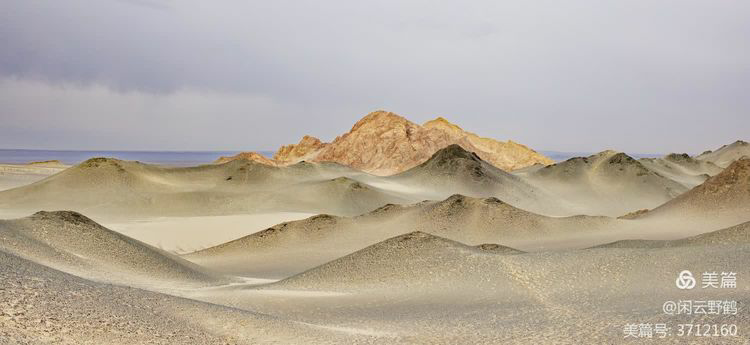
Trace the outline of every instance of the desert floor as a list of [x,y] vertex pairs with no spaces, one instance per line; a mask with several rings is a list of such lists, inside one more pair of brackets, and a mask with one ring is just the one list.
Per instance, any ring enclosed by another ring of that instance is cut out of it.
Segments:
[[[0,344],[642,344],[750,344],[750,162],[740,159],[723,165],[655,159],[635,161],[612,152],[509,174],[456,150],[437,153],[429,162],[390,178],[370,175],[339,166],[312,164],[269,169],[247,161],[189,168],[167,168],[107,159],[73,166],[0,165],[0,265]],[[665,302],[688,301],[724,306],[716,313],[664,314]],[[737,336],[680,335],[685,324],[736,325]],[[703,288],[702,273],[734,273],[736,286]],[[675,280],[686,269],[698,279],[695,289],[679,289]],[[648,339],[646,331],[663,324],[669,329]],[[627,337],[626,326],[635,324],[641,337]]]

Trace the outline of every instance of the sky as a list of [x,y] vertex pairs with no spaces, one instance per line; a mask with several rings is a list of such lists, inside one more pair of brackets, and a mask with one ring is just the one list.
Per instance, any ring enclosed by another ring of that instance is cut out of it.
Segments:
[[273,150],[309,134],[328,142],[346,131],[365,114],[382,108],[421,124],[440,115],[476,134],[502,140],[512,139],[538,150],[591,152],[612,149],[629,152],[701,152],[750,136],[750,2],[737,0],[645,0],[611,1],[592,0],[470,1],[330,1],[72,0],[5,0],[0,3],[0,148],[104,150]]

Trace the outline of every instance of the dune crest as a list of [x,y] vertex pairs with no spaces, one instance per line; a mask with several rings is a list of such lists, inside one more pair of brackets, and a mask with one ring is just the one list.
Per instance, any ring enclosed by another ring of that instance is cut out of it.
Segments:
[[546,191],[537,188],[518,176],[499,169],[480,158],[478,154],[465,150],[461,145],[453,144],[437,151],[428,160],[413,168],[406,171],[385,178],[405,185],[414,186],[431,192],[429,199],[443,199],[454,194],[461,194],[473,197],[496,197],[519,207],[543,214],[569,213],[564,205],[551,203]]
[[621,152],[608,150],[586,157],[576,157],[538,169],[520,172],[516,174],[535,187],[550,192],[558,202],[564,202],[580,214],[619,216],[640,209],[656,207],[687,191],[687,187],[648,168],[641,162]]
[[711,176],[713,176],[721,172],[724,169],[707,160],[700,160],[692,157],[685,153],[679,154],[673,153],[660,158],[644,158],[637,160],[650,170],[681,184],[688,188],[692,188],[702,183]]
[[750,221],[731,227],[677,240],[622,240],[593,247],[591,248],[663,248],[693,246],[720,245],[746,245],[750,244]]
[[744,157],[750,157],[750,143],[742,140],[738,140],[733,143],[726,145],[724,145],[720,148],[714,151],[707,151],[695,157],[696,159],[713,163],[721,167],[728,167],[733,162]]
[[[493,244],[485,244],[475,247],[420,231],[415,231],[387,239],[294,276],[268,286],[268,288],[319,289],[335,290],[345,288],[370,289],[384,285],[392,287],[403,285],[412,286],[417,284],[425,287],[420,291],[429,291],[429,286],[434,285],[458,275],[470,276],[471,262],[482,261],[480,256],[509,255],[524,253],[515,249]],[[464,265],[466,271],[445,268],[461,267]],[[442,266],[440,270],[433,269]]]
[[276,166],[277,162],[268,158],[261,154],[256,152],[243,152],[233,156],[222,156],[217,159],[213,164],[223,164],[231,161],[238,160],[246,160],[255,162],[271,166]]
[[175,280],[203,284],[223,280],[217,275],[211,274],[196,265],[176,256],[106,228],[79,213],[70,211],[58,211],[52,212],[40,211],[28,217],[14,220],[0,220],[0,250],[64,271],[99,279],[109,279],[115,271],[121,276],[137,277],[143,280]]
[[341,217],[323,214],[301,220],[282,223],[236,240],[186,255],[186,259],[229,274],[268,277],[276,277],[275,273],[282,272],[289,274],[297,273],[381,241],[413,231],[420,231],[475,246],[491,243],[501,243],[522,249],[555,246],[555,241],[587,234],[602,235],[623,225],[616,219],[605,217],[576,216],[568,217],[548,217],[520,209],[496,198],[474,198],[457,194],[440,201],[425,201],[410,205],[385,205],[368,213],[353,217]]
[[222,164],[210,164],[194,167],[167,167],[110,158],[92,158],[80,164],[28,185],[0,192],[0,209],[13,210],[14,216],[32,213],[42,209],[70,209],[97,217],[124,218],[139,216],[196,216],[280,212],[329,213],[352,215],[370,211],[386,203],[405,202],[402,197],[355,179],[371,180],[372,176],[335,163],[317,163],[301,162],[281,167],[268,165],[245,159],[231,160]]
[[650,211],[642,214],[637,218],[662,217],[681,217],[705,219],[705,221],[715,221],[728,225],[750,220],[750,158],[742,158],[735,161],[720,173],[708,179],[702,184]]
[[31,166],[43,167],[56,168],[63,168],[68,167],[59,160],[46,160],[44,161],[35,161],[27,163],[26,165]]

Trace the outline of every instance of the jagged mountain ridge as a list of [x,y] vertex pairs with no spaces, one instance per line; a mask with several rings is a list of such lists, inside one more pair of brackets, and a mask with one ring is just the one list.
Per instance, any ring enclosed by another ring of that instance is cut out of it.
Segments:
[[[369,173],[379,175],[391,175],[408,170],[424,162],[436,151],[452,144],[457,144],[498,168],[509,171],[536,164],[553,164],[552,160],[525,146],[512,141],[503,142],[480,137],[473,133],[468,132],[440,117],[421,125],[412,122],[394,113],[380,110],[370,113],[357,122],[350,131],[337,137],[330,143],[324,143],[315,137],[305,136],[298,143],[281,147],[276,153],[273,160],[268,163],[265,157],[255,157],[249,153],[238,154],[236,158],[252,159],[265,164],[289,164],[304,160],[319,162],[336,162]],[[234,157],[224,157],[220,162],[226,162]]]

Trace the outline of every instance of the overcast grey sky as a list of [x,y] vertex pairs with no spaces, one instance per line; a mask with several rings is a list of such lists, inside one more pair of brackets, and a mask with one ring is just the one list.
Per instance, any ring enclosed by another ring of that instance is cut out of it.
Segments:
[[750,1],[704,0],[439,1],[336,1],[66,0],[3,0],[0,9],[0,148],[163,150],[263,150],[298,141],[305,133],[330,141],[371,110],[387,109],[420,123],[440,115],[480,135],[518,141],[539,150],[597,151],[609,148],[631,152],[698,152],[740,139],[750,140]]

